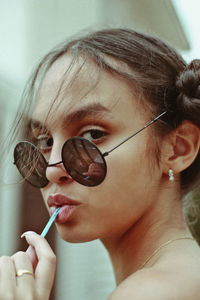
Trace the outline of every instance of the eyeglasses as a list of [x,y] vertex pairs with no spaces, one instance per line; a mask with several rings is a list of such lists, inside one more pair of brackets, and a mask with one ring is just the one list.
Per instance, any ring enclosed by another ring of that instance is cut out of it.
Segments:
[[83,185],[91,187],[99,185],[106,178],[107,168],[105,157],[107,156],[114,150],[139,133],[162,117],[167,112],[163,112],[142,128],[118,144],[107,152],[102,153],[93,142],[81,137],[73,137],[66,141],[62,148],[62,160],[56,163],[50,164],[48,163],[42,153],[38,150],[36,146],[27,141],[19,142],[14,149],[14,163],[25,180],[29,182],[32,185],[38,188],[44,188],[49,182],[46,176],[46,172],[47,168],[63,164],[63,165],[67,172],[74,180]]

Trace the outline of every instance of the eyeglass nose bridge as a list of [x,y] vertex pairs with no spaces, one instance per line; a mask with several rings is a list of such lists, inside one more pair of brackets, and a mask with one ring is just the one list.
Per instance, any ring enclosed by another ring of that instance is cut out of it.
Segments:
[[62,159],[61,161],[60,161],[56,163],[51,164],[47,164],[47,168],[50,167],[54,167],[58,165],[63,164],[64,167],[66,172],[67,172],[68,176],[69,176],[69,175],[64,164],[63,163]]
[[66,169],[65,165],[64,165],[62,160],[56,163],[51,164],[47,164],[47,168],[50,167],[56,166],[60,164],[63,164],[64,168],[67,173],[68,176],[66,177],[71,177],[68,173],[68,171]]
[[51,164],[49,164],[48,162],[47,167],[56,166],[62,163],[63,163],[63,161],[59,161],[59,162]]

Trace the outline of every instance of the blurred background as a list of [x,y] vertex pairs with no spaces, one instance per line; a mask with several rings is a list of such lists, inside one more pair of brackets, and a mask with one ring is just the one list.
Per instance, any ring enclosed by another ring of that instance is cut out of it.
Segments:
[[[81,32],[109,27],[126,27],[131,28],[155,35],[168,42],[180,52],[188,62],[194,58],[200,58],[200,21],[199,17],[200,5],[200,0],[68,0],[0,0],[0,136],[2,148],[10,129],[17,110],[20,104],[20,100],[24,85],[32,70],[42,56],[58,43],[72,35]],[[75,245],[64,242],[56,235],[55,228],[52,228],[47,237],[58,257],[58,267],[53,291],[50,300],[105,300],[115,285],[114,277],[108,255],[99,241]],[[19,238],[23,231],[34,230],[40,233],[49,218],[41,199],[40,193],[26,185],[15,184],[18,180],[18,174],[13,165],[12,146],[1,165],[0,172],[1,176],[0,193],[0,255],[10,255],[14,252],[26,248],[26,243]],[[198,236],[198,232],[200,225],[198,219],[193,214],[199,211],[199,194],[194,197],[194,205],[187,213],[187,217],[193,224],[192,228],[193,234]]]

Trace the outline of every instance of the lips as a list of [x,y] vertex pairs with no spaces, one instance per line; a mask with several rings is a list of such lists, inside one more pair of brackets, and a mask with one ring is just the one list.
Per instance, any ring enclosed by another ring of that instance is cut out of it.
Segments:
[[61,208],[57,217],[56,218],[56,222],[59,223],[63,223],[67,222],[77,208],[81,203],[72,199],[69,198],[61,194],[51,194],[48,199],[47,202],[47,203],[49,207],[50,215],[52,215],[57,207],[60,206],[61,206]]

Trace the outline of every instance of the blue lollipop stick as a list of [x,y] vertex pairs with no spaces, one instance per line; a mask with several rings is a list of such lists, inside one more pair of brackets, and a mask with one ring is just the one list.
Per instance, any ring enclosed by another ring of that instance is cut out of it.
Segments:
[[43,230],[41,234],[42,237],[45,237],[48,232],[50,228],[57,216],[61,207],[58,207],[50,218],[48,222]]

